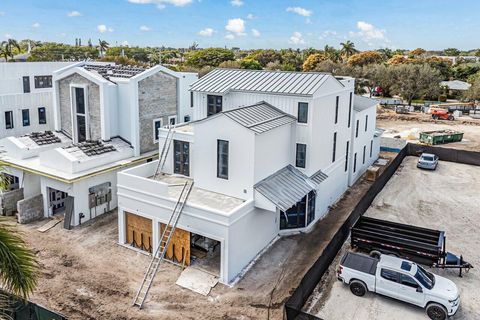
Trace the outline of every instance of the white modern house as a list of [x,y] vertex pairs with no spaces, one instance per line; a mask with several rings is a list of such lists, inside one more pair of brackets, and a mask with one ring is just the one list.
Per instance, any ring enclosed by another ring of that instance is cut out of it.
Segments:
[[53,113],[53,83],[52,79],[54,71],[72,65],[72,62],[4,62],[0,64],[0,138],[11,136],[18,136],[32,132],[50,130],[54,128]]
[[[117,207],[117,172],[135,164],[151,161],[158,153],[159,128],[168,123],[173,124],[181,117],[187,116],[190,111],[190,94],[186,88],[197,79],[196,74],[175,72],[159,65],[148,69],[110,64],[96,64],[81,62],[55,71],[51,80],[53,89],[52,130],[41,131],[23,135],[6,137],[0,141],[3,153],[1,158],[5,171],[12,183],[10,192],[19,193],[11,200],[17,202],[19,220],[26,221],[36,218],[65,214],[65,227],[75,226]],[[10,205],[3,200],[3,207]],[[10,199],[7,192],[2,195]]]
[[[329,74],[294,72],[280,72],[222,69],[216,69],[191,85],[193,100],[192,122],[160,130],[160,143],[161,159],[122,171],[118,176],[119,228],[119,243],[136,250],[151,251],[159,246],[161,234],[168,222],[185,181],[193,181],[194,186],[180,216],[166,258],[184,265],[194,264],[216,274],[224,284],[231,283],[254,258],[277,237],[294,232],[308,232],[314,224],[325,216],[329,206],[336,202],[348,188],[378,157],[379,138],[375,137],[376,105],[375,101],[354,96],[354,78],[337,78]],[[355,168],[354,154],[358,154]]]

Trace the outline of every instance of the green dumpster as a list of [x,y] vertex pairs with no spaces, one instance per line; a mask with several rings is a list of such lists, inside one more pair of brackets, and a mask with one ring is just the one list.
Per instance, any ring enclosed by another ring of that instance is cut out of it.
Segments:
[[448,143],[455,142],[460,142],[463,138],[463,132],[456,131],[452,130],[440,130],[438,131],[429,131],[421,132],[420,135],[419,141],[426,144],[431,145],[435,145]]

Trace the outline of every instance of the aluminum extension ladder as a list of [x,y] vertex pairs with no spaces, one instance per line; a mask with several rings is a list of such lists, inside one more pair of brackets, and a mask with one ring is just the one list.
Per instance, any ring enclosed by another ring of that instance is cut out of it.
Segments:
[[170,148],[174,135],[174,131],[172,126],[169,126],[169,129],[163,145],[162,150],[159,157],[159,161],[153,177],[154,180],[157,177],[158,173],[161,173],[165,164]]
[[160,264],[163,261],[174,232],[183,209],[193,187],[194,181],[186,181],[183,186],[182,190],[176,203],[169,220],[162,234],[160,242],[153,256],[143,280],[134,300],[133,305],[138,307],[141,309],[146,298]]

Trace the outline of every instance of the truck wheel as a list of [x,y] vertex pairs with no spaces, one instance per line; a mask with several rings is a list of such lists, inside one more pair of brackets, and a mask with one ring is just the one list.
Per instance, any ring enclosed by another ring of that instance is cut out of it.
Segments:
[[369,254],[370,256],[371,257],[376,259],[380,259],[381,253],[380,251],[376,250],[372,250],[372,252],[371,250]]
[[448,120],[453,121],[454,120],[454,116],[453,115],[449,115],[448,118]]
[[438,120],[439,116],[438,118],[438,115],[432,115],[432,119],[437,120]]
[[354,280],[350,282],[350,289],[353,294],[357,296],[363,296],[366,294],[367,290],[367,289],[364,283],[363,282],[356,280]]
[[426,312],[429,318],[433,320],[443,320],[447,319],[448,316],[447,311],[444,306],[441,305],[436,303],[430,303],[426,308]]

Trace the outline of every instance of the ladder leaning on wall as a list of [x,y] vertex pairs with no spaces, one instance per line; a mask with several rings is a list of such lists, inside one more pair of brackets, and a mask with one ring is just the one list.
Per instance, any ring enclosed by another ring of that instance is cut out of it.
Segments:
[[173,235],[179,219],[188,198],[195,182],[188,180],[184,184],[178,199],[175,205],[169,220],[161,236],[159,245],[156,249],[140,287],[135,297],[133,305],[138,307],[141,309],[148,293],[161,262],[163,261],[167,250]]
[[162,172],[167,158],[174,135],[175,131],[172,126],[169,126],[169,130],[168,131],[160,154],[158,163],[154,174],[153,179],[156,179],[157,175]]

